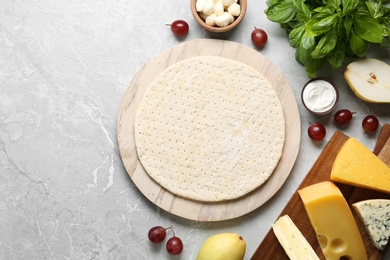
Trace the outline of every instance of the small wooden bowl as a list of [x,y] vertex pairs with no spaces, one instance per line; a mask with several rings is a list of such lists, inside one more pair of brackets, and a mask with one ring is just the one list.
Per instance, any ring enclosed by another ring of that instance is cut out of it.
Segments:
[[247,7],[247,0],[238,0],[238,4],[240,4],[241,9],[239,17],[235,17],[235,18],[234,22],[228,25],[223,27],[213,26],[207,25],[203,19],[199,16],[199,14],[196,9],[196,1],[198,0],[190,0],[190,6],[192,14],[197,23],[201,26],[208,31],[216,33],[222,33],[227,32],[235,28],[243,19],[246,13]]

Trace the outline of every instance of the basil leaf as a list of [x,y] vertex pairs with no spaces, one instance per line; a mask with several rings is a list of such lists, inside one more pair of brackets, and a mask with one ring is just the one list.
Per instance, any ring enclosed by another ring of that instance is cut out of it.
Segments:
[[306,23],[305,28],[305,33],[306,37],[313,37],[318,35],[312,31],[313,24],[317,23],[320,20],[315,18],[317,17],[313,17]]
[[313,25],[326,18],[330,16],[329,15],[328,13],[319,13],[312,16],[312,17],[306,24],[306,36],[309,37],[316,36],[320,35],[318,33],[313,31]]
[[359,1],[359,2],[354,11],[353,10],[353,15],[360,16],[368,15],[369,16],[371,15],[365,3],[363,2],[365,1]]
[[305,66],[310,64],[313,59],[312,55],[311,57],[311,53],[315,48],[316,44],[315,37],[307,37],[303,36],[300,44],[297,50],[299,53],[298,52],[300,62],[305,65]]
[[292,20],[286,24],[290,27],[290,31],[291,30],[296,27],[301,25],[303,23],[301,23],[296,19],[294,19]]
[[288,24],[290,23],[282,23],[284,24],[280,24],[281,28],[285,29],[286,31],[287,32],[291,31],[293,27]]
[[342,0],[343,12],[344,15],[347,14],[351,13],[356,7],[359,3],[359,0]]
[[316,7],[324,5],[324,3],[320,0],[308,0],[307,3],[309,5],[314,7],[312,8],[316,8]]
[[372,17],[376,18],[376,19],[384,16],[385,14],[384,6],[379,2],[378,1],[368,0],[370,1],[366,1],[366,5]]
[[302,23],[302,25],[295,27],[289,34],[289,41],[291,46],[295,48],[297,48],[300,43],[305,32],[305,27]]
[[297,61],[301,64],[303,64],[302,60],[301,62],[300,54],[298,48],[297,48],[295,52],[295,57],[296,61]]
[[333,8],[334,10],[334,11],[340,8],[341,2],[341,0],[330,0],[327,4],[327,6],[329,6]]
[[320,35],[324,33],[329,31],[332,27],[334,27],[337,22],[339,17],[338,14],[333,14],[329,16],[320,20],[321,21],[316,22],[312,25],[311,30],[315,35]]
[[364,16],[355,16],[354,21],[354,29],[355,33],[363,39],[369,42],[376,43],[382,43],[383,38],[382,35],[383,30],[382,27],[377,20],[376,20],[371,16],[366,15]]
[[383,34],[382,32],[383,37],[389,37],[390,35],[390,27],[385,26],[387,25],[382,25],[383,29]]
[[308,7],[304,4],[303,0],[293,0],[293,4],[297,12],[297,16],[298,20],[302,23],[306,23],[311,17],[311,12]]
[[343,17],[341,18],[339,17],[334,29],[337,34],[339,38],[345,38],[346,33],[345,28],[345,18]]
[[317,59],[322,58],[329,54],[335,47],[337,42],[338,37],[337,36],[333,31],[330,31],[323,35],[312,53],[311,54],[314,59]]
[[281,2],[281,0],[266,0],[266,4],[267,6],[271,6],[277,4]]
[[265,11],[266,14],[268,19],[274,22],[281,23],[287,23],[292,20],[295,16],[296,15],[296,11],[291,0],[283,2],[271,6],[267,9]]
[[313,59],[311,63],[305,67],[306,71],[307,74],[309,78],[313,78],[321,69],[324,65],[326,61],[325,57],[320,59]]
[[327,59],[333,69],[335,69],[341,67],[345,59],[345,45],[344,41],[338,41],[334,51],[329,54],[328,53]]
[[336,11],[334,9],[327,6],[321,6],[319,7],[314,9],[314,12],[325,14],[327,13],[328,14],[332,14]]
[[363,39],[353,32],[352,32],[350,40],[350,45],[352,52],[358,56],[359,57],[364,57],[367,53],[367,44]]
[[349,39],[351,34],[351,29],[353,25],[353,18],[350,16],[346,16],[344,20],[344,29],[345,27],[346,38]]

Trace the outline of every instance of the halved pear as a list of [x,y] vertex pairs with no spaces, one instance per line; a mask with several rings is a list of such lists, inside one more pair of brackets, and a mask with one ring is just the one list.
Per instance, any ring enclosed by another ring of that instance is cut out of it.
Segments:
[[365,101],[373,103],[390,103],[390,66],[386,63],[380,60],[371,58],[365,58],[353,62],[348,65],[344,73],[344,76],[349,86],[355,94],[356,96]]

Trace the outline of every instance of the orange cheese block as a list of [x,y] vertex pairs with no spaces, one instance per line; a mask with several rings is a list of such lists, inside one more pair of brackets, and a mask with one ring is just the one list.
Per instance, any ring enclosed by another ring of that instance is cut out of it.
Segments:
[[356,139],[351,137],[344,144],[337,155],[332,167],[331,176],[331,180],[349,185],[371,189],[387,193],[390,193],[390,168],[367,148]]
[[325,181],[308,186],[298,191],[309,217],[311,223],[316,233],[319,244],[326,259],[335,260],[345,259],[354,260],[363,260],[367,259],[367,255],[363,241],[349,206],[339,189],[333,182]]

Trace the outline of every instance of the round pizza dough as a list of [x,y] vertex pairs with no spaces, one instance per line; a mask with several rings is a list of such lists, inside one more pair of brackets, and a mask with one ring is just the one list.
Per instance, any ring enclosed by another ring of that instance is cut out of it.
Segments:
[[244,63],[216,56],[200,56],[178,62],[165,69],[148,87],[137,111],[134,126],[136,148],[139,159],[148,175],[159,184],[173,194],[198,201],[213,202],[229,200],[244,196],[263,184],[273,172],[281,157],[285,138],[285,121],[282,106],[274,89],[263,75]]

